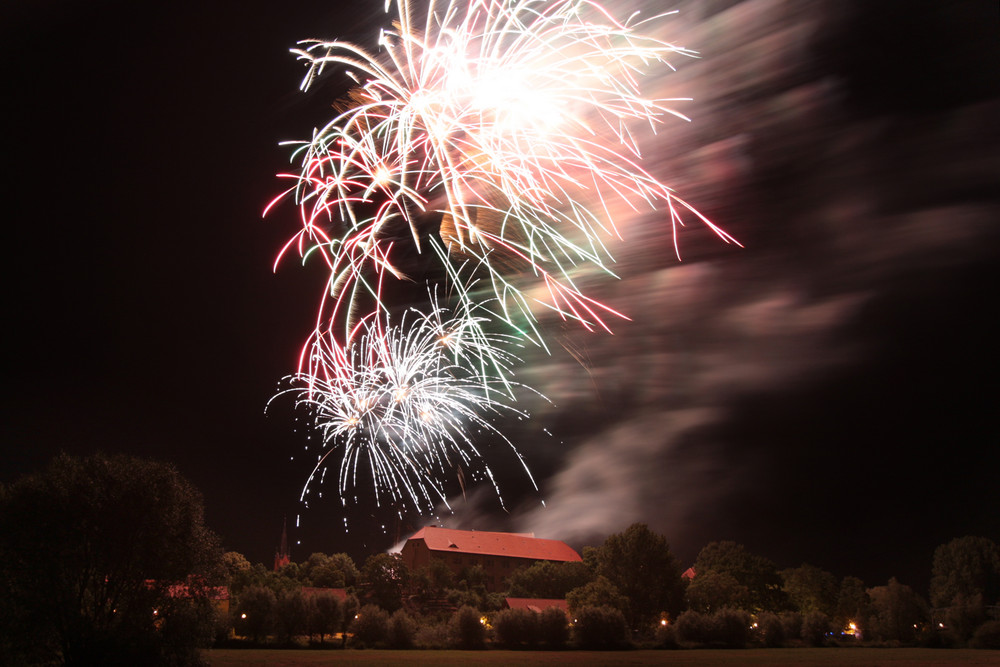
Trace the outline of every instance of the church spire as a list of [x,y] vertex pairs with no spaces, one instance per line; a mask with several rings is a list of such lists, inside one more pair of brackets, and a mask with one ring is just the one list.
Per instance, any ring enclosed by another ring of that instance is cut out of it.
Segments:
[[274,563],[274,571],[278,571],[283,567],[291,562],[288,548],[287,533],[287,517],[285,517],[279,547],[276,552]]

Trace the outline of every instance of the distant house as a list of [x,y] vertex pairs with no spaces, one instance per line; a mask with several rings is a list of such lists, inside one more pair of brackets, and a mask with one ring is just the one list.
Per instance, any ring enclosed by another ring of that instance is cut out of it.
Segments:
[[551,599],[525,598],[505,597],[505,607],[511,609],[527,609],[539,613],[549,608],[557,608],[568,615],[568,605],[566,599]]
[[342,603],[347,599],[348,595],[346,589],[342,588],[312,587],[302,586],[301,591],[304,598],[309,599],[321,594],[330,594],[337,598]]
[[[174,584],[167,587],[166,591],[167,597],[181,599],[191,599],[197,597],[204,597],[209,600],[214,608],[224,614],[230,611],[230,594],[227,586],[208,586],[195,582],[190,582],[186,584]],[[153,583],[149,580],[148,585]]]
[[557,540],[535,538],[532,534],[458,530],[435,527],[425,527],[410,537],[401,549],[401,558],[411,571],[426,567],[434,560],[444,562],[457,576],[466,568],[480,565],[487,574],[486,584],[488,592],[499,592],[505,589],[507,579],[516,569],[529,566],[538,561],[573,562],[581,561],[580,555],[565,543]]

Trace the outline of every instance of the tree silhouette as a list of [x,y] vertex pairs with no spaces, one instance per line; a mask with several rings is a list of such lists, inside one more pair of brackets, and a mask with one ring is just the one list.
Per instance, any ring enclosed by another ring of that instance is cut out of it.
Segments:
[[0,616],[6,649],[23,657],[57,659],[66,664],[180,664],[197,660],[196,647],[201,639],[211,639],[211,607],[206,583],[223,576],[217,538],[203,525],[202,495],[170,465],[121,455],[78,458],[60,454],[43,472],[22,478],[0,493]]

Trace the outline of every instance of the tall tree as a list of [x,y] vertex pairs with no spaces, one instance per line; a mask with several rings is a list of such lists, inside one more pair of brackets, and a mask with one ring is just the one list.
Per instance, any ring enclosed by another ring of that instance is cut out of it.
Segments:
[[688,586],[686,592],[687,601],[690,608],[703,613],[712,613],[727,607],[741,609],[745,607],[749,598],[749,592],[746,586],[742,585],[730,573],[711,570],[707,570],[698,573]]
[[319,553],[313,553],[301,567],[305,577],[313,586],[329,588],[342,588],[356,584],[360,574],[356,566],[348,554],[341,553],[330,555]]
[[959,642],[966,642],[988,618],[987,608],[1000,602],[1000,547],[989,539],[982,537],[966,536],[937,547],[934,554],[930,589],[931,603],[936,608],[935,619],[944,624],[949,634]]
[[867,628],[861,627],[860,623],[871,615],[871,601],[868,595],[867,588],[861,579],[851,576],[846,576],[840,583],[836,607],[833,616],[834,623],[841,628],[847,628],[851,622],[863,633],[868,632]]
[[1000,603],[1000,546],[985,537],[966,536],[954,540],[937,548],[934,553],[930,589],[931,604],[935,607],[946,607],[952,605],[958,596],[968,600],[980,595],[985,606]]
[[275,631],[277,624],[277,599],[272,589],[262,586],[250,586],[240,594],[236,611],[236,618],[235,629],[237,633],[251,639],[254,643],[258,643],[265,639]]
[[[61,454],[41,473],[24,477],[0,493],[0,607],[8,648],[30,641],[29,651],[43,651],[66,664],[134,664],[183,663],[197,660],[196,645],[202,635],[211,637],[211,608],[204,582],[223,579],[217,538],[204,526],[202,497],[171,465],[119,455],[78,458]],[[165,631],[187,623],[193,632],[177,633]]]
[[323,591],[310,598],[308,606],[308,623],[310,636],[319,634],[321,645],[326,634],[335,634],[341,626],[345,606],[341,604],[340,599],[330,592]]
[[787,599],[782,589],[782,581],[775,564],[766,558],[750,553],[743,545],[730,541],[718,541],[707,544],[699,553],[695,565],[696,578],[706,572],[711,571],[728,574],[747,589],[747,597],[737,606],[752,613],[759,613],[763,611],[778,612],[787,607]]
[[593,580],[580,587],[570,590],[566,596],[567,605],[571,613],[575,614],[585,607],[608,607],[616,609],[624,613],[628,613],[630,608],[630,601],[605,577],[599,575]]
[[609,536],[595,554],[596,573],[605,577],[629,600],[633,626],[640,627],[648,625],[664,611],[676,616],[684,607],[684,592],[679,562],[672,553],[665,537],[650,530],[646,524],[634,523],[623,532]]
[[834,575],[817,567],[808,564],[804,564],[797,568],[792,568],[781,571],[780,575],[783,581],[783,589],[793,607],[801,613],[820,612],[828,616],[833,616],[836,610],[839,591],[839,585]]
[[391,612],[401,607],[403,593],[408,584],[409,576],[406,566],[399,554],[380,553],[369,556],[362,569],[362,578],[364,582],[368,600],[385,610]]
[[900,583],[894,578],[890,578],[888,585],[871,588],[868,592],[871,602],[872,615],[868,621],[871,631],[871,636],[887,641],[911,642],[915,639],[920,624],[927,620],[927,603],[908,586]]

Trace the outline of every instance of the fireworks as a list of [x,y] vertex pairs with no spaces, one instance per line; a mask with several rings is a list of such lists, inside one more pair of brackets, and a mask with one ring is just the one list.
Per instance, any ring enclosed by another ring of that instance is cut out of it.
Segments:
[[[482,415],[511,411],[514,357],[507,351],[516,339],[546,347],[538,313],[549,310],[590,330],[609,329],[607,318],[625,316],[581,291],[576,274],[586,266],[611,274],[612,257],[606,245],[618,235],[610,214],[612,200],[661,209],[675,236],[685,210],[728,242],[733,240],[642,167],[636,137],[639,126],[655,127],[669,116],[683,118],[666,100],[645,98],[638,83],[647,69],[694,52],[642,34],[637,14],[620,23],[597,3],[580,0],[476,0],[439,5],[431,0],[423,12],[406,0],[397,0],[394,28],[380,33],[377,54],[344,42],[306,41],[292,51],[309,66],[301,87],[313,85],[327,67],[344,68],[357,83],[338,115],[306,142],[297,142],[293,158],[302,164],[289,191],[299,208],[302,227],[279,254],[278,261],[293,248],[303,257],[319,255],[331,272],[313,332],[302,353],[295,381],[300,401],[312,407],[329,449],[317,466],[318,471],[333,451],[341,451],[340,490],[366,455],[377,490],[420,506],[441,495],[441,475],[456,461],[467,464],[479,455],[467,427],[497,431]],[[432,286],[431,306],[400,317],[388,285]],[[442,308],[432,287],[443,286],[450,298]],[[505,327],[511,335],[488,334],[494,327]],[[455,346],[441,344],[450,335]]]
[[[472,437],[473,430],[495,436],[516,451],[491,422],[490,416],[523,414],[499,398],[510,392],[509,380],[503,376],[487,377],[481,373],[483,357],[488,354],[494,363],[511,364],[516,360],[501,350],[510,342],[500,335],[484,335],[474,318],[447,319],[443,310],[435,307],[430,314],[407,310],[398,325],[387,329],[374,316],[363,321],[349,348],[338,346],[328,338],[318,340],[313,349],[312,373],[301,373],[291,378],[292,388],[281,393],[295,393],[298,403],[310,407],[323,438],[325,452],[319,456],[309,482],[326,469],[328,458],[336,453],[339,458],[339,489],[342,494],[356,482],[359,464],[368,466],[378,499],[381,491],[395,501],[405,501],[432,511],[436,502],[448,503],[441,491],[446,476],[457,468],[472,468],[481,457]],[[488,465],[480,471],[497,487]],[[307,481],[303,499],[310,488]]]

